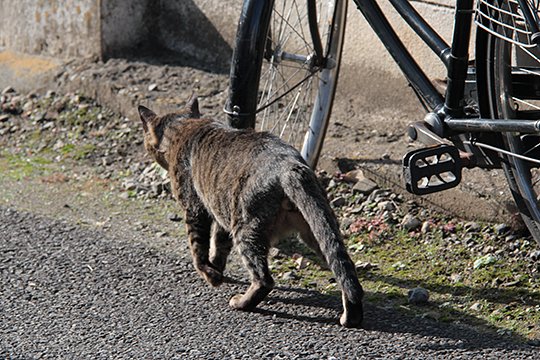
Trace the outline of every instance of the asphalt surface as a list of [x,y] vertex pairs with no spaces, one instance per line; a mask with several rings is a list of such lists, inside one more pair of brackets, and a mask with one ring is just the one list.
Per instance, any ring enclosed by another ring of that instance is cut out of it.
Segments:
[[209,288],[194,272],[186,254],[150,248],[127,233],[105,234],[93,228],[44,218],[0,206],[0,359],[309,359],[343,359],[366,358],[372,359],[439,358],[466,359],[506,358],[510,359],[537,358],[539,348],[515,343],[496,335],[483,334],[462,325],[437,323],[432,320],[409,317],[395,311],[367,304],[365,329],[344,329],[337,324],[340,302],[338,298],[299,288],[277,288],[257,312],[247,313],[234,311],[228,308],[228,298],[246,286],[244,273],[232,273],[228,282],[218,289]]

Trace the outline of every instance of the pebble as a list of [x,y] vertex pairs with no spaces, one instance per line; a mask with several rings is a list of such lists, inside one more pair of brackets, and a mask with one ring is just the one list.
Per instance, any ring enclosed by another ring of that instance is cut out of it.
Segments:
[[286,281],[294,280],[298,279],[298,275],[294,272],[292,271],[287,272],[283,273],[281,278]]
[[378,185],[370,179],[365,178],[361,180],[357,181],[353,187],[353,191],[361,194],[368,195],[378,188]]
[[135,190],[137,187],[137,183],[134,181],[129,179],[124,182],[123,186],[125,190],[130,191]]
[[496,234],[501,235],[502,235],[509,231],[510,229],[510,227],[506,224],[502,223],[495,226],[495,230]]
[[396,205],[391,201],[382,201],[377,204],[377,208],[381,211],[395,211],[396,209]]
[[123,192],[119,194],[119,196],[121,199],[128,200],[130,196],[128,192]]
[[429,221],[425,221],[422,225],[421,229],[421,233],[425,234],[430,232],[432,227],[430,222]]
[[14,93],[15,91],[14,87],[8,86],[2,90],[1,94],[4,95],[5,95],[9,93]]
[[372,263],[368,262],[359,262],[355,263],[355,268],[357,272],[364,272],[368,271],[372,269],[378,269],[379,265],[377,264]]
[[300,270],[304,269],[309,266],[310,263],[305,257],[301,256],[295,260],[296,267],[299,271]]
[[419,287],[412,289],[408,291],[408,300],[409,304],[418,305],[424,305],[428,303],[429,299],[429,293],[426,289]]
[[474,222],[467,222],[464,226],[465,229],[470,232],[477,232],[481,230],[481,226],[478,223]]
[[271,247],[269,251],[269,256],[273,258],[279,258],[283,257],[283,255],[280,250],[280,249],[275,247]]
[[342,175],[342,180],[348,182],[353,183],[357,183],[358,181],[366,179],[362,170],[356,169],[358,170],[352,170]]
[[346,204],[346,199],[344,197],[340,196],[339,196],[335,198],[331,201],[331,206],[336,207],[340,207]]
[[540,250],[536,250],[531,252],[530,257],[532,260],[536,261],[540,260]]
[[337,185],[336,181],[333,179],[331,179],[328,183],[327,188],[326,186],[327,191],[328,191],[336,187]]
[[414,230],[418,228],[422,225],[422,222],[412,214],[406,214],[401,222],[401,226],[406,230],[410,231]]
[[167,215],[167,219],[174,222],[178,222],[182,220],[182,218],[176,213],[170,213]]
[[340,220],[340,226],[343,230],[347,230],[354,222],[354,220],[348,217]]
[[390,192],[390,191],[383,189],[376,189],[369,195],[367,201],[369,202],[373,202],[378,203],[385,200],[389,198]]

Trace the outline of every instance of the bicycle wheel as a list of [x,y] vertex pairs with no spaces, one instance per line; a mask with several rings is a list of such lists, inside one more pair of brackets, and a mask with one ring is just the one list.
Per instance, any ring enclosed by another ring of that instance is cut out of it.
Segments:
[[322,47],[322,59],[316,57],[316,46],[312,40],[306,0],[280,0],[270,1],[245,0],[239,24],[230,75],[229,95],[226,110],[230,115],[231,125],[238,127],[255,127],[256,130],[272,132],[297,148],[310,166],[315,167],[320,154],[329,119],[337,83],[344,37],[347,5],[347,1],[339,0],[316,1],[316,25],[320,35]]
[[[524,34],[518,26],[525,23],[517,21],[514,17],[520,16],[520,10],[508,2],[503,8],[494,10],[495,3],[490,4],[491,17],[496,18],[499,25],[490,27],[485,24],[487,31],[479,29],[477,42],[477,66],[483,67],[479,72],[479,88],[479,97],[484,97],[485,103],[483,116],[498,119],[540,119],[540,52],[530,40],[530,34]],[[540,245],[540,165],[533,161],[540,159],[540,136],[515,132],[503,133],[503,146],[512,153],[525,156],[533,160],[527,160],[513,156],[504,156],[503,166],[511,191],[522,217],[532,235]],[[503,27],[500,23],[509,24]],[[494,14],[496,10],[501,12]]]

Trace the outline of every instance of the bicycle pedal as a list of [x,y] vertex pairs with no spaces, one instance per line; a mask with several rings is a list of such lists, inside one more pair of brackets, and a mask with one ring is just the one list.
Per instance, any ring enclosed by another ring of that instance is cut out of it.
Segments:
[[407,191],[419,195],[428,194],[448,189],[456,186],[460,183],[462,166],[459,151],[455,146],[449,145],[439,145],[439,146],[415,150],[406,154],[403,159],[403,172]]

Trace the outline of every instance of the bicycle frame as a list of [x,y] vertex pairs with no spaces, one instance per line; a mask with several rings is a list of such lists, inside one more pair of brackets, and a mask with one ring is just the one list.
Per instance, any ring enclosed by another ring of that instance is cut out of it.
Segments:
[[[456,0],[455,19],[451,47],[446,43],[414,8],[408,0],[388,0],[400,15],[422,40],[440,59],[447,69],[447,86],[445,96],[441,96],[425,73],[416,62],[399,38],[379,6],[375,0],[353,0],[400,68],[415,92],[431,112],[427,114],[424,121],[413,123],[409,128],[409,136],[414,140],[419,140],[428,145],[452,144],[447,138],[466,133],[486,134],[491,137],[486,147],[493,145],[500,147],[500,132],[540,133],[540,121],[535,120],[513,119],[500,120],[467,116],[464,111],[467,97],[465,92],[469,69],[469,57],[468,53],[474,10],[474,0]],[[463,152],[461,156],[465,166],[499,166],[499,155],[495,152],[483,152],[479,163],[469,162],[473,154]],[[530,13],[523,1],[517,0],[522,5]],[[473,152],[478,151],[467,148]]]
[[416,92],[433,112],[442,113],[442,118],[451,117],[459,117],[464,115],[464,91],[468,68],[468,50],[470,37],[474,0],[457,0],[455,22],[451,47],[441,38],[407,0],[389,0],[400,15],[419,36],[439,57],[448,70],[448,85],[446,95],[442,97],[428,78],[425,73],[416,62],[399,38],[375,0],[354,0],[358,8],[379,37]]
[[[517,131],[523,133],[540,133],[540,122],[536,120],[516,119],[505,120],[481,118],[477,115],[466,114],[465,107],[469,98],[469,90],[465,91],[468,85],[476,86],[475,81],[469,81],[475,74],[473,69],[469,75],[469,48],[475,0],[456,0],[455,19],[451,46],[445,42],[407,0],[388,0],[399,14],[440,59],[447,69],[447,87],[444,96],[440,94],[402,42],[379,6],[376,0],[353,0],[397,64],[428,111],[424,121],[414,122],[409,128],[409,136],[413,139],[429,145],[451,144],[450,138],[464,134],[474,133],[483,138],[491,145],[501,148],[501,131]],[[266,41],[266,30],[274,0],[253,0],[243,2],[242,19],[261,19],[244,24],[249,37],[249,51],[248,56],[236,60],[231,67],[231,74],[238,73],[238,69],[259,69],[255,66],[249,66],[251,62],[259,63],[264,55],[258,51],[256,45]],[[242,128],[254,126],[256,103],[250,102],[232,91],[224,111],[230,115],[231,125]],[[482,151],[477,148],[464,145],[462,156],[466,166],[499,167],[500,158],[496,151]],[[256,84],[260,74],[255,70],[242,75],[243,83],[236,86],[250,92],[257,92]],[[309,20],[312,24],[316,15],[313,5],[316,0],[306,0],[309,11]],[[311,26],[310,30],[314,44],[320,43],[320,37],[315,26]],[[480,151],[479,162],[473,164],[467,160]],[[315,50],[320,52],[320,46],[315,46]],[[234,108],[230,108],[230,104],[234,104]]]
[[[415,9],[408,0],[388,0],[398,14],[430,49],[435,53],[446,68],[446,88],[442,94],[411,55],[376,0],[353,0],[406,78],[426,110],[425,118],[410,122],[408,129],[409,138],[429,145],[406,152],[402,160],[403,180],[408,191],[420,195],[448,189],[459,184],[463,167],[503,168],[520,213],[536,239],[540,239],[540,217],[537,180],[540,176],[540,104],[540,67],[540,9],[538,4],[523,0],[504,1],[490,0],[456,0],[452,38],[449,45]],[[302,151],[301,155],[312,165],[316,164],[327,126],[338,76],[345,22],[346,0],[333,0],[326,5],[323,0],[297,0],[275,4],[273,0],[244,0],[232,62],[228,101],[224,110],[229,116],[229,123],[236,127],[253,127],[257,113],[270,108],[260,116],[263,130],[266,121],[276,123],[285,116],[285,127],[293,114],[302,115],[302,124],[295,134],[305,135],[303,145],[295,140],[294,145]],[[473,13],[476,30],[475,64],[469,61],[469,48],[472,41]],[[287,39],[298,36],[305,47],[284,46],[282,35]],[[309,85],[315,84],[313,92],[301,92],[303,84]],[[295,108],[300,96],[307,100]],[[292,74],[278,72],[287,66]],[[302,32],[295,29],[296,24],[302,24]],[[322,87],[327,83],[330,90],[325,93]],[[265,83],[259,88],[262,75]],[[309,151],[312,142],[316,151]],[[305,31],[306,19],[310,30]],[[275,72],[279,81],[273,82]],[[276,33],[270,26],[279,27]],[[290,66],[289,62],[303,66]],[[332,71],[327,80],[323,77]],[[290,13],[294,19],[289,23]]]

